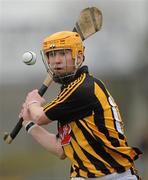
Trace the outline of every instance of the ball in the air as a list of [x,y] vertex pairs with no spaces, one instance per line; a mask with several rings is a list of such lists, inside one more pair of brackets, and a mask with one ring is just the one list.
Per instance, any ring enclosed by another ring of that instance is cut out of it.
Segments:
[[36,62],[36,54],[34,52],[30,51],[26,52],[22,55],[23,62],[28,65],[34,65]]

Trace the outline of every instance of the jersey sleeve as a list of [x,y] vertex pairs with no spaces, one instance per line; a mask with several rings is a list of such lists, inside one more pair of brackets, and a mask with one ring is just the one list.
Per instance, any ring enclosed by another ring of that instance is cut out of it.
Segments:
[[44,106],[44,111],[48,118],[52,120],[57,120],[62,124],[75,120],[80,119],[89,115],[92,113],[93,105],[94,107],[95,99],[93,93],[93,79],[88,75],[85,74],[85,73],[80,76],[80,77],[70,84],[69,83],[68,87],[63,89],[57,98],[56,98],[51,102]]

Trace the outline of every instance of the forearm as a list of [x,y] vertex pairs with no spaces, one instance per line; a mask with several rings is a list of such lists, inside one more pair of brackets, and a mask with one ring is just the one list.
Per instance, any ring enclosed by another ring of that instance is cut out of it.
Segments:
[[45,114],[43,110],[43,107],[42,107],[37,104],[33,104],[29,106],[29,111],[31,116],[31,120],[32,118],[38,125],[42,125],[47,124],[51,122],[50,118],[49,120],[48,118]]
[[[30,134],[31,134],[34,139],[40,144],[48,151],[53,154],[57,156],[61,159],[65,159],[66,156],[65,155],[62,147],[60,141],[60,139],[55,136],[57,135],[48,132],[48,131],[38,125],[34,126],[36,127],[33,127],[29,133]],[[25,126],[26,122],[25,123],[24,121],[23,126]]]

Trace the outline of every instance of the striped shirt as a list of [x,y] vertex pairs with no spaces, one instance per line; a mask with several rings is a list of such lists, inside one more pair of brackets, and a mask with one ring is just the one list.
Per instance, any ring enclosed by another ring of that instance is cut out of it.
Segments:
[[65,154],[70,159],[71,163],[71,177],[98,177],[110,174],[114,172],[122,173],[133,166],[133,161],[139,157],[137,156],[141,153],[139,149],[128,146],[126,138],[124,134],[123,122],[120,115],[118,107],[114,100],[102,82],[89,74],[87,66],[83,66],[77,73],[75,78],[72,82],[67,85],[63,85],[60,94],[51,102],[47,103],[44,107],[44,111],[48,117],[52,120],[58,120],[58,130],[61,140]]

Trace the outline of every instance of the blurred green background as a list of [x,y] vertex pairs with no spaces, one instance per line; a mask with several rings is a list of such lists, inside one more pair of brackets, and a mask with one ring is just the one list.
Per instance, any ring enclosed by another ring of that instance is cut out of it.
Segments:
[[[68,30],[72,30],[75,22],[81,10],[89,6],[95,6],[101,9],[103,13],[103,25],[102,30],[85,41],[86,52],[86,58],[85,62],[90,68],[90,72],[98,78],[102,79],[113,96],[119,106],[125,126],[127,139],[130,145],[140,147],[144,154],[140,159],[136,161],[136,165],[140,173],[144,180],[148,180],[148,120],[147,116],[148,102],[148,26],[147,18],[148,1],[144,0],[51,0],[0,0],[0,180],[69,180],[70,164],[68,160],[60,160],[49,153],[39,145],[22,129],[14,141],[10,145],[4,144],[3,137],[5,131],[10,132],[18,120],[18,115],[27,92],[35,88],[39,88],[46,74],[40,55],[41,43],[44,37],[57,31]],[[33,51],[38,55],[37,63],[33,66],[27,66],[22,63],[22,54],[29,50]],[[44,98],[48,101],[54,98],[59,91],[59,85],[53,83],[49,88]],[[50,131],[56,133],[56,121],[49,126],[44,127]]]

